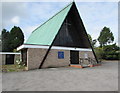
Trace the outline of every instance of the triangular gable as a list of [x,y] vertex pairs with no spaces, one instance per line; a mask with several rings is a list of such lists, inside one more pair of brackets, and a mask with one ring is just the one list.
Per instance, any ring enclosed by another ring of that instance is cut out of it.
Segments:
[[63,23],[63,22],[67,15],[73,3],[70,3],[70,4],[55,15],[39,27],[33,31],[25,44],[29,44],[44,45],[51,45],[54,39],[60,28]]
[[75,3],[74,2],[69,12],[64,21],[62,26],[61,27],[61,28],[58,33],[53,45],[54,46],[61,46],[70,47],[85,48],[91,48],[88,38],[87,34],[82,21],[80,17],[79,13],[76,7]]
[[98,64],[97,56],[96,56],[93,48],[87,34],[86,30],[84,26],[81,18],[78,11],[76,6],[74,2],[73,3],[73,4],[70,10],[63,23],[61,28],[56,36],[55,40],[53,42],[53,46],[64,46],[68,47],[83,48],[91,48],[95,58]]

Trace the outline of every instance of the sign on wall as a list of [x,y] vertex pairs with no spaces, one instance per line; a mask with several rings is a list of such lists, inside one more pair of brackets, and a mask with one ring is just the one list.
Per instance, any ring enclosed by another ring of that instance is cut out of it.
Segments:
[[64,59],[64,52],[62,51],[58,51],[58,59]]
[[86,52],[84,55],[85,58],[88,58],[88,54]]

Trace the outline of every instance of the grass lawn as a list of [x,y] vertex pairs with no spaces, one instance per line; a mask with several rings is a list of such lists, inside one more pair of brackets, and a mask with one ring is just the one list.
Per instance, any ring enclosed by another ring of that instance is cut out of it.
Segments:
[[25,66],[20,66],[17,64],[14,64],[10,65],[2,65],[2,72],[7,73],[8,72],[12,72],[25,71]]

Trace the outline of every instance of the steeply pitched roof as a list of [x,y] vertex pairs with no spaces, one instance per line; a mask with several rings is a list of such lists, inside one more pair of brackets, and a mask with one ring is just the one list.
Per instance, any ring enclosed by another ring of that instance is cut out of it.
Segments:
[[30,44],[45,45],[51,45],[51,44],[53,41],[60,28],[68,13],[70,9],[73,4],[74,3],[71,3],[63,9],[51,18],[36,29],[33,31],[25,44]]

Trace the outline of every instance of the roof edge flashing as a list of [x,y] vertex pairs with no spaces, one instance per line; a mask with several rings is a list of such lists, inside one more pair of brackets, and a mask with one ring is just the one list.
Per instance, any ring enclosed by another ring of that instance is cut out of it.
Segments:
[[[52,49],[55,49],[60,50],[58,49],[65,50],[69,50],[82,51],[92,51],[92,49],[88,48],[82,48],[68,47],[64,47],[56,46],[52,46],[51,50]],[[49,47],[50,46],[38,45],[22,45],[16,49],[18,50],[18,51],[23,49],[26,48],[41,48],[48,49]]]
[[23,49],[24,47],[25,49],[25,45],[24,44],[22,45],[18,47],[17,46],[17,51],[19,51]]

